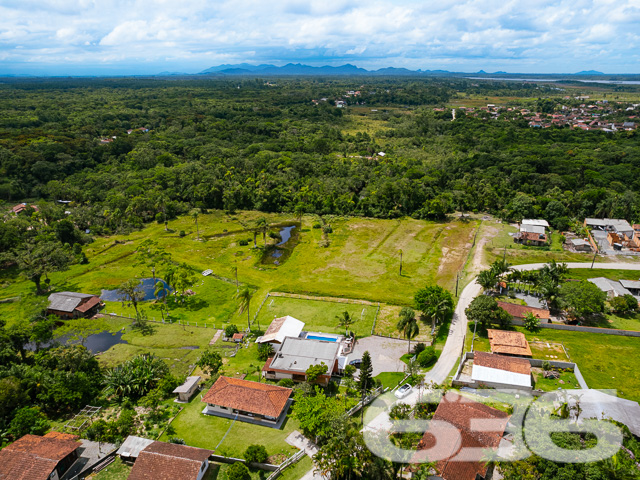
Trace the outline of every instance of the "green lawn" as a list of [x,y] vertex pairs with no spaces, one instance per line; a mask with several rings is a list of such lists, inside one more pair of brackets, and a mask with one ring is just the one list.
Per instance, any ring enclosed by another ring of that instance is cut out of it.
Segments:
[[113,463],[112,463],[104,469],[97,473],[88,477],[87,476],[88,480],[126,480],[129,475],[131,471],[132,467],[122,462],[120,458],[116,457]]
[[532,334],[521,328],[517,330],[524,332],[529,340],[540,340],[551,342],[563,343],[572,361],[577,363],[584,378],[590,388],[601,389],[617,389],[619,396],[640,402],[640,377],[638,373],[640,369],[640,342],[637,338],[591,333],[576,332],[542,329]]
[[535,383],[535,387],[537,390],[548,391],[554,391],[560,388],[564,389],[577,388],[581,388],[573,372],[569,371],[561,371],[559,379],[546,379],[543,377],[543,373],[534,373]]
[[381,381],[382,385],[386,388],[393,389],[402,381],[405,376],[405,374],[401,372],[383,372],[374,377],[377,380]]
[[274,318],[290,315],[305,323],[304,330],[309,331],[314,331],[327,333],[344,334],[346,329],[339,327],[336,317],[346,311],[356,320],[349,328],[355,332],[358,337],[370,336],[377,309],[377,306],[302,299],[282,297],[269,297],[262,308],[257,319],[262,329],[265,329]]
[[298,480],[313,468],[313,463],[310,457],[304,456],[301,460],[294,465],[284,470],[282,474],[279,478],[281,480]]

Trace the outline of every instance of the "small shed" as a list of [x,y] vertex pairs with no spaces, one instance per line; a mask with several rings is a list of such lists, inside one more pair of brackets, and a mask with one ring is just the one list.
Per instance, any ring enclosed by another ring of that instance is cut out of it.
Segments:
[[592,250],[591,244],[587,241],[583,239],[571,239],[571,241],[570,241],[572,245],[576,251],[591,252]]
[[130,435],[125,440],[117,451],[116,453],[125,461],[135,461],[142,450],[154,442],[154,440],[144,438],[136,436]]
[[241,343],[244,339],[246,335],[246,333],[244,332],[238,332],[233,335],[232,340],[236,343]]
[[180,403],[187,403],[195,392],[202,377],[198,376],[189,376],[182,385],[179,386],[172,392],[178,394],[175,402]]

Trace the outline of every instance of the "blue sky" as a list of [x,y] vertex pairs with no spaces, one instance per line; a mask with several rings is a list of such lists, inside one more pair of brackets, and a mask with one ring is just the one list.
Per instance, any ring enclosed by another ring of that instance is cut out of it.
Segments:
[[0,74],[150,74],[165,71],[195,73],[214,65],[244,62],[282,65],[290,62],[314,65],[339,65],[347,62],[370,70],[388,66],[472,72],[482,69],[489,72],[500,70],[522,73],[569,73],[592,69],[610,73],[640,73],[640,0],[556,0],[552,1],[436,0],[411,1],[399,0],[262,0],[144,0],[0,0]]

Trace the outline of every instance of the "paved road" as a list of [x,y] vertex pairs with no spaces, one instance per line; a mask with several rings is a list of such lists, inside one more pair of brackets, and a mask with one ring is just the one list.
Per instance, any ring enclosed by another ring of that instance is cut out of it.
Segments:
[[[461,294],[453,316],[447,341],[435,366],[425,376],[425,384],[433,381],[439,384],[445,381],[462,352],[467,326],[467,319],[464,312],[474,298],[481,293],[482,287],[474,280],[465,287]],[[363,427],[368,430],[389,431],[391,424],[387,413],[382,413]],[[640,270],[640,263],[596,263],[593,267],[599,269]],[[510,267],[519,270],[536,270],[543,267],[543,263],[520,265]],[[412,393],[403,399],[402,403],[416,404],[419,394],[415,388]],[[567,268],[591,268],[591,262],[577,263],[567,263]]]

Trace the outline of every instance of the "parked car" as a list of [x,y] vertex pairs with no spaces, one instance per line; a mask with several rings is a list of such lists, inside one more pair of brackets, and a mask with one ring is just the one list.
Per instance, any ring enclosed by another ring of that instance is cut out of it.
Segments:
[[403,385],[396,390],[395,395],[398,398],[403,398],[410,394],[412,390],[412,386],[408,383]]
[[349,362],[349,365],[351,365],[359,369],[360,368],[362,363],[362,359],[354,359]]

